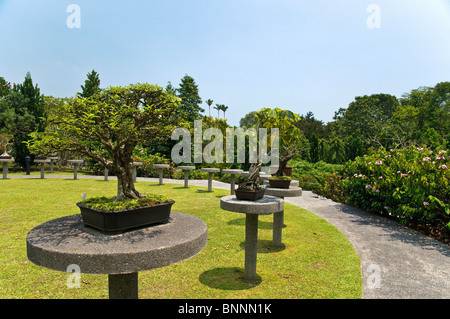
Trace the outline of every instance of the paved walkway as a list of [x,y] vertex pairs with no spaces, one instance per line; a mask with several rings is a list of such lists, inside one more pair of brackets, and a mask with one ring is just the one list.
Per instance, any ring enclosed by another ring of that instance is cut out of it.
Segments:
[[[302,197],[286,198],[285,201],[310,211],[329,222],[342,232],[349,240],[360,257],[363,282],[363,299],[450,299],[450,247],[442,243],[388,219],[365,212],[346,205],[339,204],[308,191],[303,191]],[[207,180],[191,180],[188,185],[195,186],[207,186]],[[230,189],[230,184],[213,181],[213,188]],[[164,179],[164,183],[172,183],[183,184],[184,180],[176,180]],[[138,178],[138,181],[158,182],[158,178]],[[48,178],[69,178],[74,176],[47,175]],[[96,176],[88,176],[78,175],[78,178],[103,178]],[[30,178],[29,176],[10,176],[14,178],[23,177]],[[116,178],[110,176],[111,180]],[[36,178],[40,176],[31,176]]]

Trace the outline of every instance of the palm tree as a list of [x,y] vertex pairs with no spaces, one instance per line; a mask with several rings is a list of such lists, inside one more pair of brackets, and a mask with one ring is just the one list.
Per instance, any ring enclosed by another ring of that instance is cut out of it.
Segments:
[[229,107],[224,105],[222,106],[222,110],[224,113],[224,120],[226,118],[225,115],[225,113]]
[[220,113],[219,113],[222,108],[222,105],[218,104],[217,103],[215,107],[212,107],[218,111],[218,119],[220,117]]
[[213,102],[213,100],[209,99],[206,101],[205,100],[206,103],[209,107],[209,116],[211,116],[211,112],[210,109]]

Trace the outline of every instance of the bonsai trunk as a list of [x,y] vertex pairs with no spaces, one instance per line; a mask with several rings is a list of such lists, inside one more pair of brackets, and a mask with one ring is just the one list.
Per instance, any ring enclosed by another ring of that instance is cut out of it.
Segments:
[[280,160],[279,167],[276,173],[275,172],[275,176],[283,176],[284,174],[284,169],[286,168],[288,161],[294,157],[296,153],[290,153],[284,157]]
[[131,156],[124,156],[121,158],[117,158],[114,162],[114,169],[117,173],[117,181],[118,185],[117,190],[117,196],[115,201],[121,201],[129,199],[137,199],[145,196],[141,194],[135,189],[134,182],[132,166],[132,161]]

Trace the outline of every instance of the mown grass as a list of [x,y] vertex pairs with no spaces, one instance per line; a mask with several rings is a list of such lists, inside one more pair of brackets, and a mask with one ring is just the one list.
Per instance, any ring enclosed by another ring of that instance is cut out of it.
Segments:
[[[221,196],[228,195],[229,191],[216,189],[211,193],[198,190],[203,187],[191,186],[187,190],[176,184],[161,185],[139,181],[136,186],[141,192],[165,195],[175,200],[173,211],[194,215],[204,220],[208,226],[208,244],[199,254],[188,260],[162,268],[139,273],[139,297],[157,299],[220,298],[224,299],[261,298],[279,299],[330,298],[362,298],[362,284],[360,259],[347,239],[333,226],[310,212],[285,203],[285,227],[283,231],[283,248],[272,248],[272,215],[261,216],[259,220],[257,273],[260,279],[258,283],[251,285],[243,281],[245,226],[245,215],[221,210],[219,204]],[[15,299],[108,298],[108,275],[82,275],[81,289],[67,287],[68,273],[55,271],[34,265],[26,258],[26,235],[31,229],[48,220],[79,213],[75,203],[81,200],[81,194],[86,192],[88,197],[114,195],[117,182],[86,179],[16,179],[0,180],[0,296],[5,299]]]

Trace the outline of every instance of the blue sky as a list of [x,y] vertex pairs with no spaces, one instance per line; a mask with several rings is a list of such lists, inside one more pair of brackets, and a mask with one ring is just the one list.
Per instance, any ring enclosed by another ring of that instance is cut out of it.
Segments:
[[[264,107],[278,107],[302,114],[312,111],[317,119],[328,122],[339,108],[348,106],[357,96],[381,93],[393,94],[398,97],[421,86],[432,86],[443,81],[450,81],[450,3],[442,0],[316,0],[239,0],[135,0],[131,1],[97,0],[0,0],[0,76],[13,83],[20,83],[29,71],[43,94],[61,97],[70,96],[79,91],[88,73],[94,68],[100,75],[102,87],[144,82],[166,86],[169,80],[176,87],[186,73],[196,79],[202,100],[212,99],[216,103],[230,106],[226,115],[231,125],[238,125],[239,119],[249,112]],[[66,10],[71,3],[80,6],[81,28],[69,28],[65,22],[70,15]],[[380,28],[368,28],[367,19],[375,12],[366,10],[373,3],[379,8]]]

